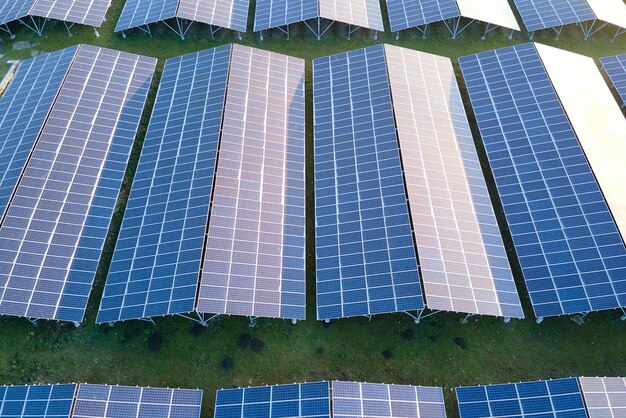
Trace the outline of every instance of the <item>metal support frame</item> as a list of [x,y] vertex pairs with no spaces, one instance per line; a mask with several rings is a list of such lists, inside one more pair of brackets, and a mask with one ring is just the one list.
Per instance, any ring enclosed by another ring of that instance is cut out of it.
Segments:
[[464,325],[468,323],[469,318],[470,318],[478,315],[473,313],[467,313],[462,319],[461,317],[460,323]]
[[416,311],[416,315],[413,315],[411,312],[407,311],[402,312],[404,313],[413,319],[415,324],[419,324],[421,320],[438,314],[441,312],[439,311],[432,311],[427,314],[423,314],[426,310],[425,308]]
[[511,319],[511,317],[504,317],[503,320],[504,323],[506,324],[510,323]]
[[258,318],[257,316],[250,316],[249,318],[248,316],[250,323],[248,325],[249,327],[254,328],[256,326],[256,322]]
[[277,29],[284,33],[286,36],[288,41],[289,39],[290,41],[290,25],[288,24],[286,25],[277,27]]
[[530,33],[529,40],[531,40],[531,42],[534,38],[535,31],[531,31]]
[[585,317],[590,313],[588,312],[584,313],[582,313],[572,316],[571,319],[574,322],[579,325],[583,325]]
[[[418,26],[413,27],[422,34],[422,39],[426,39],[426,33],[428,26],[428,24],[424,24],[423,27]],[[395,39],[398,40],[400,39],[400,32],[402,31],[398,30],[400,31],[396,31],[396,35]]]
[[537,317],[535,321],[537,324],[541,324],[543,322],[544,318],[545,317]]
[[606,22],[594,29],[595,26],[597,22],[597,19],[593,19],[590,24],[589,21],[585,22],[580,22],[579,24],[583,33],[584,39],[584,40],[588,40],[591,36],[599,31],[608,25]]
[[148,322],[152,324],[152,325],[156,325],[156,324],[152,318],[148,317],[149,318],[140,318],[141,321]]
[[216,314],[212,315],[208,318],[206,318],[204,314],[197,312],[199,311],[194,311],[195,315],[196,313],[197,318],[192,317],[194,316],[189,316],[186,314],[181,314],[179,313],[175,314],[175,315],[199,324],[206,327],[210,321],[216,318],[222,314]]
[[355,32],[359,30],[361,28],[358,26],[354,26],[354,29],[353,26],[354,25],[348,24],[348,40],[352,39],[351,38],[351,35]]
[[10,29],[9,30],[8,24],[3,24],[5,25],[0,26],[0,30],[1,30],[9,34],[11,40],[16,38],[15,37],[15,36]]
[[26,317],[27,320],[34,326],[38,326],[38,319],[36,318]]
[[611,41],[613,41],[618,37],[623,34],[626,33],[626,28],[624,28],[618,27],[618,28],[615,34],[612,38]]
[[180,40],[184,40],[186,34],[192,25],[194,21],[187,21],[186,19],[182,19],[176,16],[174,19],[176,23],[176,27],[175,28],[169,24],[165,21],[162,22],[182,39]]
[[466,29],[476,20],[472,19],[465,26],[461,26],[462,15],[457,17],[453,18],[443,21],[445,25],[451,34],[453,39],[455,39]]
[[556,32],[557,36],[556,35],[556,40],[559,40],[561,34],[564,28],[563,24],[562,26],[558,27],[553,27],[552,29]]
[[73,35],[70,30],[74,25],[74,23],[66,22],[68,21],[63,21],[65,27],[69,37],[72,37]]
[[318,17],[314,19],[315,21],[316,27],[314,28],[306,21],[303,22],[308,29],[316,36],[317,40],[320,40],[323,35],[327,32],[334,23],[335,22],[331,20],[329,24],[325,27],[327,28],[322,29],[322,17]]
[[35,18],[33,15],[29,15],[31,23],[30,24],[26,21],[22,19],[18,19],[18,21],[28,28],[34,32],[39,36],[42,36],[43,30],[49,18],[43,18],[39,17]]
[[621,322],[622,321],[626,320],[626,310],[625,308],[621,308],[622,314],[620,317]]

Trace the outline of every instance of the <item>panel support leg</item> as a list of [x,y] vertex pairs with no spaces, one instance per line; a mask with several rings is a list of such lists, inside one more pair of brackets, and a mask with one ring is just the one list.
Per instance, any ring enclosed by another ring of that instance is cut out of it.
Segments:
[[151,323],[151,324],[156,326],[156,324],[153,319],[148,317],[149,318],[140,318],[140,320]]
[[482,37],[481,38],[482,40],[486,40],[487,34],[491,31],[490,28],[491,24],[489,23],[487,23],[487,25]]
[[620,28],[618,28],[614,36],[612,37],[611,42],[613,42],[616,38],[624,33],[626,33],[626,29]]
[[532,31],[530,33],[529,40],[531,40],[531,42],[534,38],[534,33],[536,32]]
[[545,317],[537,317],[535,322],[538,324],[541,324],[543,322],[544,318]]
[[249,327],[254,328],[256,325],[258,317],[254,316],[250,316],[249,319],[250,323],[248,325]]
[[400,31],[397,31],[396,34],[395,39],[398,40],[400,39]]
[[504,317],[503,320],[504,323],[506,324],[510,323],[511,319],[510,317]]
[[263,30],[259,31],[260,35],[260,41],[263,41],[264,40],[263,31],[261,31]]
[[2,30],[8,33],[10,37],[11,40],[15,39],[15,35],[13,34],[7,24],[0,26],[0,30]]
[[26,317],[27,320],[34,326],[38,326],[38,320],[36,318],[32,318]]
[[626,310],[623,308],[621,308],[622,312],[622,316],[621,314],[620,319],[622,321],[626,320]]
[[587,313],[584,313],[571,317],[572,321],[579,325],[583,325],[585,317],[588,315],[588,311]]
[[439,311],[432,311],[427,314],[424,314],[424,313],[426,309],[421,309],[417,311],[415,315],[407,311],[404,311],[404,313],[413,319],[415,324],[419,324],[421,320],[438,314],[441,312]]
[[460,323],[463,324],[463,325],[468,323],[469,318],[470,318],[477,315],[469,313],[467,315],[462,318],[461,317]]

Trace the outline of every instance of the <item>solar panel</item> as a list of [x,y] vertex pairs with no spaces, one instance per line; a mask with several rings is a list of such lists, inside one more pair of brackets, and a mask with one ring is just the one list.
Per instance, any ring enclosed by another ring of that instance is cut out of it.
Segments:
[[606,57],[600,59],[603,68],[622,101],[622,105],[626,105],[626,54],[616,56]]
[[27,0],[22,2],[14,1],[5,1],[0,2],[0,25],[5,25],[11,22],[24,17],[28,15],[29,11],[34,5],[36,0]]
[[578,23],[590,20],[594,20],[596,16],[586,0],[513,0],[521,16],[523,23],[528,31],[533,31],[562,26],[574,23]]
[[128,0],[125,3],[116,25],[115,32],[121,31],[176,17],[176,12],[179,5],[179,0]]
[[201,410],[202,390],[158,388],[102,385],[90,384],[80,384],[78,390],[73,411],[72,418],[105,418],[112,417],[155,418],[199,418]]
[[28,14],[75,23],[83,24],[96,27],[100,27],[104,21],[106,13],[111,3],[111,0],[74,0],[70,2],[63,0],[37,0]]
[[447,58],[387,45],[385,48],[404,172],[426,300],[430,309],[520,318],[524,317],[510,266],[491,202],[459,91],[451,61]]
[[256,4],[254,31],[259,31],[291,24],[319,17],[319,0],[258,0]]
[[239,31],[245,33],[247,24],[249,0],[207,0],[203,1],[197,0],[129,0],[125,4],[115,29],[117,32],[173,18],[180,18]]
[[468,387],[458,387],[456,391],[460,414],[460,418],[512,417],[527,418],[525,417],[558,418],[564,417],[573,418],[587,418],[585,407],[580,389],[576,378],[563,379],[544,381],[526,382],[514,384],[504,384]]
[[626,416],[626,382],[624,378],[620,377],[580,377],[579,380],[589,418],[608,418],[613,417],[617,418]]
[[231,46],[223,46],[171,59],[166,61],[151,118],[108,275],[97,320],[98,323],[179,313],[192,312],[194,308],[213,182],[231,50]]
[[445,418],[446,414],[442,388],[436,387],[429,387],[351,382],[333,381],[332,386],[332,412],[334,418],[384,417],[393,418]]
[[391,30],[394,32],[414,27],[421,26],[461,16],[456,0],[387,0],[387,6]]
[[586,312],[626,306],[626,249],[595,178],[534,45],[523,44],[516,46],[460,58],[460,63],[497,187],[535,313],[539,317]]
[[42,125],[48,114],[78,47],[70,47],[23,61],[19,65],[18,69],[7,88],[0,97],[0,138],[4,138],[0,144],[0,213],[4,213],[9,200],[14,190],[25,163],[40,132]]
[[217,391],[214,418],[330,418],[329,382],[313,382],[307,383],[233,389],[223,389]]
[[305,270],[304,87],[304,61],[275,53],[234,45],[232,54],[219,155],[197,307],[198,312],[224,314],[305,319]]
[[326,0],[319,0],[319,9],[320,17],[364,28],[367,28],[383,32],[384,28],[379,0],[350,0],[346,1]]
[[156,62],[148,58],[90,46],[80,46],[65,80],[62,85],[14,194],[0,229],[0,314],[80,322],[83,317],[98,263]]
[[76,389],[76,384],[61,384],[59,385],[40,385],[18,386],[0,386],[0,418],[70,418],[71,409]]
[[379,45],[368,48],[314,60],[313,66],[315,178],[317,313],[318,319],[324,319],[423,309],[424,305],[421,292],[419,275],[407,204],[383,46]]
[[457,0],[460,12],[460,15],[469,19],[477,20],[506,28],[512,29],[517,31],[521,30],[519,25],[508,0],[484,0],[480,1],[470,0]]

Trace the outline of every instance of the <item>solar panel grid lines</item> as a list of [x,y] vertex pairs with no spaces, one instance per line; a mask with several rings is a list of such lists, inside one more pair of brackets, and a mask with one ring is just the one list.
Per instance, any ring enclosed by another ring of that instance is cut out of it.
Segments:
[[80,46],[58,94],[18,185],[0,230],[3,246],[0,250],[0,268],[4,284],[0,290],[0,313],[39,319],[51,319],[78,322],[82,320],[106,235],[156,62],[148,58],[90,46]]
[[323,18],[377,31],[384,32],[384,26],[382,18],[382,13],[380,7],[380,3],[376,0],[351,0],[347,1],[325,0],[319,0],[319,16]]
[[190,0],[180,0],[177,9],[176,16],[181,18],[235,30],[242,32],[246,31],[248,16],[249,0],[212,0],[208,1]]
[[504,210],[536,316],[542,317],[617,308],[625,305],[625,251],[623,242],[577,138],[534,45],[524,44],[460,58],[460,63]]
[[459,408],[460,418],[496,418],[517,416],[521,418],[539,417],[546,418],[551,417],[588,418],[577,377],[553,380],[465,387],[457,387],[456,392]]
[[387,6],[391,30],[395,32],[413,27],[417,27],[461,16],[456,0],[387,0]]
[[118,32],[176,17],[176,13],[179,5],[179,0],[157,0],[153,1],[139,0],[130,0],[125,3],[116,25],[115,32]]
[[3,1],[0,5],[0,25],[5,25],[11,22],[24,17],[28,15],[36,0],[27,0],[22,2],[14,1]]
[[58,384],[54,385],[3,386],[0,386],[0,417],[5,418],[27,418],[31,417],[35,418],[70,418],[72,405],[77,386],[76,384]]
[[319,7],[319,0],[258,0],[256,4],[254,27],[254,32],[287,25],[316,18],[320,16]]
[[414,233],[427,305],[430,309],[520,318],[524,317],[516,287],[471,133],[451,62],[448,58],[386,45],[385,48],[396,123]]
[[[41,130],[42,125],[48,114],[61,84],[64,80],[71,62],[78,47],[70,47],[37,57],[22,61],[14,77],[0,98],[0,136],[4,138],[0,146],[0,213],[4,216],[9,200],[22,173],[24,165]],[[31,98],[37,96],[37,101]]]
[[164,69],[140,159],[108,275],[97,319],[98,323],[194,311],[214,176],[232,47],[227,45],[167,60]]
[[613,86],[617,92],[622,102],[622,105],[626,105],[626,54],[623,54],[614,56],[599,58],[603,69],[609,78]]
[[198,299],[196,310],[201,313],[304,319],[305,315],[304,132],[304,61],[283,55],[235,45],[233,49],[216,176]]
[[74,0],[70,1],[50,0],[36,0],[28,14],[30,15],[37,16],[97,27],[102,25],[111,2],[110,0]]
[[218,390],[216,396],[215,411],[214,418],[270,418],[274,417],[289,418],[330,418],[330,386],[327,381],[299,383],[279,385]]
[[313,61],[316,237],[317,319],[327,319],[403,311],[418,310],[424,307],[405,191],[383,46],[379,45],[319,59]]
[[579,23],[596,19],[596,15],[587,0],[514,0],[516,7],[520,14],[525,27],[529,32],[550,28]]
[[617,418],[626,416],[626,382],[624,378],[620,377],[580,377],[579,381],[589,418],[598,418],[613,417]]
[[203,392],[199,390],[121,386],[90,384],[83,383],[79,385],[73,410],[72,418],[95,418],[118,417],[153,418],[200,418],[201,406]]
[[340,381],[332,381],[332,416],[336,418],[381,417],[393,418],[397,417],[410,418],[445,418],[446,414],[442,388],[434,387],[352,382]]

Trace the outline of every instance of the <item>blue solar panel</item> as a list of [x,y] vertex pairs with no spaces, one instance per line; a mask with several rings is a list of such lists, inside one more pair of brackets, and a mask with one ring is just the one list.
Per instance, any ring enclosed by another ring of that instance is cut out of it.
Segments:
[[319,16],[318,0],[258,0],[256,4],[254,32],[291,24],[315,18]]
[[0,25],[4,25],[9,23],[13,21],[24,17],[28,15],[31,9],[35,4],[36,0],[17,1],[13,1],[3,0],[0,5]]
[[217,390],[214,418],[330,418],[330,395],[328,382],[315,382],[311,383],[294,384],[234,389]]
[[513,0],[528,31],[534,31],[597,19],[595,14],[586,0]]
[[176,16],[179,0],[156,0],[152,1],[140,0],[128,0],[124,5],[122,12],[116,25],[115,32],[117,32],[172,18]]
[[97,320],[98,323],[179,313],[192,312],[194,307],[213,181],[227,83],[231,46],[223,46],[167,60],[158,93],[109,272]]
[[485,147],[536,316],[540,317],[616,308],[626,306],[626,248],[580,145],[533,44],[520,45],[461,58],[460,63]]
[[519,418],[529,417],[538,418],[587,418],[585,407],[577,378],[568,378],[548,381],[541,381],[468,387],[460,387],[456,389],[457,398],[459,406],[460,418],[514,417]]
[[62,384],[60,385],[5,386],[0,386],[0,418],[69,418],[76,389],[76,384]]
[[117,386],[89,384],[80,384],[78,390],[73,411],[72,418],[165,418],[199,418],[201,412],[202,390]]
[[156,62],[148,58],[90,46],[80,46],[25,168],[0,229],[0,314],[70,321],[82,320],[139,121]]
[[387,6],[391,29],[393,32],[424,25],[460,16],[460,12],[456,0],[387,0]]
[[400,159],[383,45],[315,60],[313,64],[314,76],[314,129],[317,285],[317,319],[325,319],[420,309],[424,307]]
[[615,88],[621,99],[623,105],[626,105],[626,54],[601,58],[600,61],[611,82]]
[[41,130],[43,122],[49,113],[53,102],[64,79],[78,46],[74,46],[30,59],[22,62],[9,85],[0,98],[0,137],[2,141],[0,145],[0,214],[4,213],[9,200],[13,192],[24,165]]

